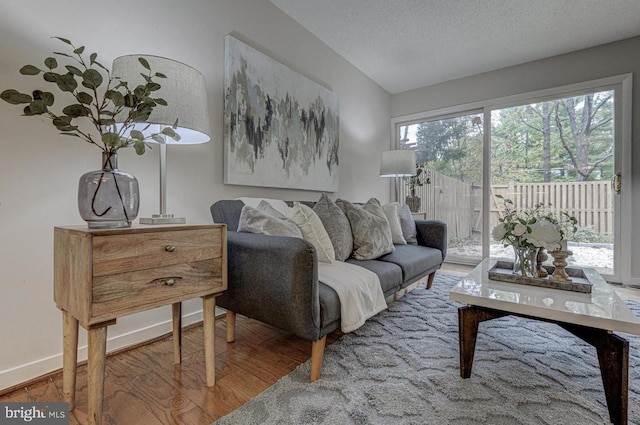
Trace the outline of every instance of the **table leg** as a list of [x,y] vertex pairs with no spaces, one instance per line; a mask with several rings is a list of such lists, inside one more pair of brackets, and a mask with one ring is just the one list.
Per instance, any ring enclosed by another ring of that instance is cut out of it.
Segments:
[[485,321],[501,317],[508,315],[508,313],[469,305],[458,308],[459,336],[460,366],[460,376],[465,379],[470,377],[472,369],[479,323]]
[[475,318],[471,306],[458,307],[459,337],[460,374],[461,378],[470,378],[477,336],[479,322]]
[[204,333],[205,355],[206,378],[208,387],[211,387],[215,385],[215,303],[215,295],[210,295],[202,297],[203,303],[203,323]]
[[603,330],[568,324],[558,324],[568,331],[596,348],[600,367],[604,390],[611,422],[615,425],[626,425],[628,421],[628,377],[629,349],[628,341],[621,337]]
[[98,425],[102,423],[102,418],[104,387],[105,365],[106,350],[107,324],[102,324],[88,328],[88,362],[87,366],[88,384],[88,419],[90,425]]
[[77,362],[78,332],[78,320],[68,312],[63,310],[62,312],[63,322],[63,400],[69,404],[69,411],[73,410],[75,406],[75,394],[76,384]]
[[181,332],[182,323],[181,308],[181,303],[179,302],[172,304],[173,338],[174,354],[174,364],[181,364],[181,347],[182,343]]

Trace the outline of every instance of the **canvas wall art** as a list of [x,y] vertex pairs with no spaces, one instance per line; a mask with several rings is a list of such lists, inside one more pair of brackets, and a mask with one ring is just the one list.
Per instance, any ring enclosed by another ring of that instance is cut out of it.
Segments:
[[338,190],[339,113],[337,96],[329,90],[231,36],[226,36],[225,41],[225,106],[224,110],[225,154],[225,183],[243,185],[301,189],[334,192]]

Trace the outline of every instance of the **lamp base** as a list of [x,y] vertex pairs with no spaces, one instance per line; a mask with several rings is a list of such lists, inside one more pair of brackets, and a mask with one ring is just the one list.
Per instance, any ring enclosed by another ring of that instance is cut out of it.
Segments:
[[186,224],[186,218],[182,217],[174,217],[173,214],[153,214],[151,218],[145,217],[139,219],[140,224],[154,225],[173,224]]

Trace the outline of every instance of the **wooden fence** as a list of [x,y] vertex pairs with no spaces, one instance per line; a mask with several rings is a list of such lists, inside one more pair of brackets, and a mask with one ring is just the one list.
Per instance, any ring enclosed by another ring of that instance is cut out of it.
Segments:
[[[416,188],[416,195],[421,198],[421,207],[419,212],[424,214],[425,218],[442,220],[447,223],[449,239],[465,239],[470,237],[474,232],[478,232],[481,227],[481,208],[473,206],[478,203],[476,199],[481,191],[471,185],[431,170],[430,175],[431,183]],[[410,193],[409,186],[404,183],[401,187],[400,199],[405,199]]]
[[[495,195],[500,195],[513,201],[516,209],[520,210],[532,207],[540,202],[552,210],[563,211],[576,217],[580,228],[590,227],[599,234],[612,236],[613,232],[613,199],[610,181],[590,181],[584,182],[535,183],[511,183],[507,185],[491,185],[490,214],[490,230],[494,227],[503,213],[503,205]],[[429,170],[431,183],[416,188],[416,195],[421,198],[420,212],[428,219],[440,219],[448,224],[449,239],[466,239],[482,232],[482,186],[463,182],[446,176],[433,170]],[[409,186],[405,183],[401,184],[400,199],[405,199],[409,192]]]
[[565,212],[577,218],[579,227],[590,227],[597,233],[604,235],[613,235],[613,199],[610,181],[589,181],[584,182],[532,183],[516,183],[512,182],[507,185],[492,185],[491,190],[491,212],[492,222],[497,222],[497,218],[501,216],[503,209],[502,205],[494,195],[499,194],[508,199],[512,200],[516,209],[520,210],[532,207],[540,203],[552,210]]

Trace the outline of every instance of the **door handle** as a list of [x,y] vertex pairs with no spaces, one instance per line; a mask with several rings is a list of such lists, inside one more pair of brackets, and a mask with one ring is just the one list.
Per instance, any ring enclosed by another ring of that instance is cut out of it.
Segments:
[[615,194],[619,194],[621,193],[622,185],[621,172],[618,172],[612,177],[611,182],[612,190]]

